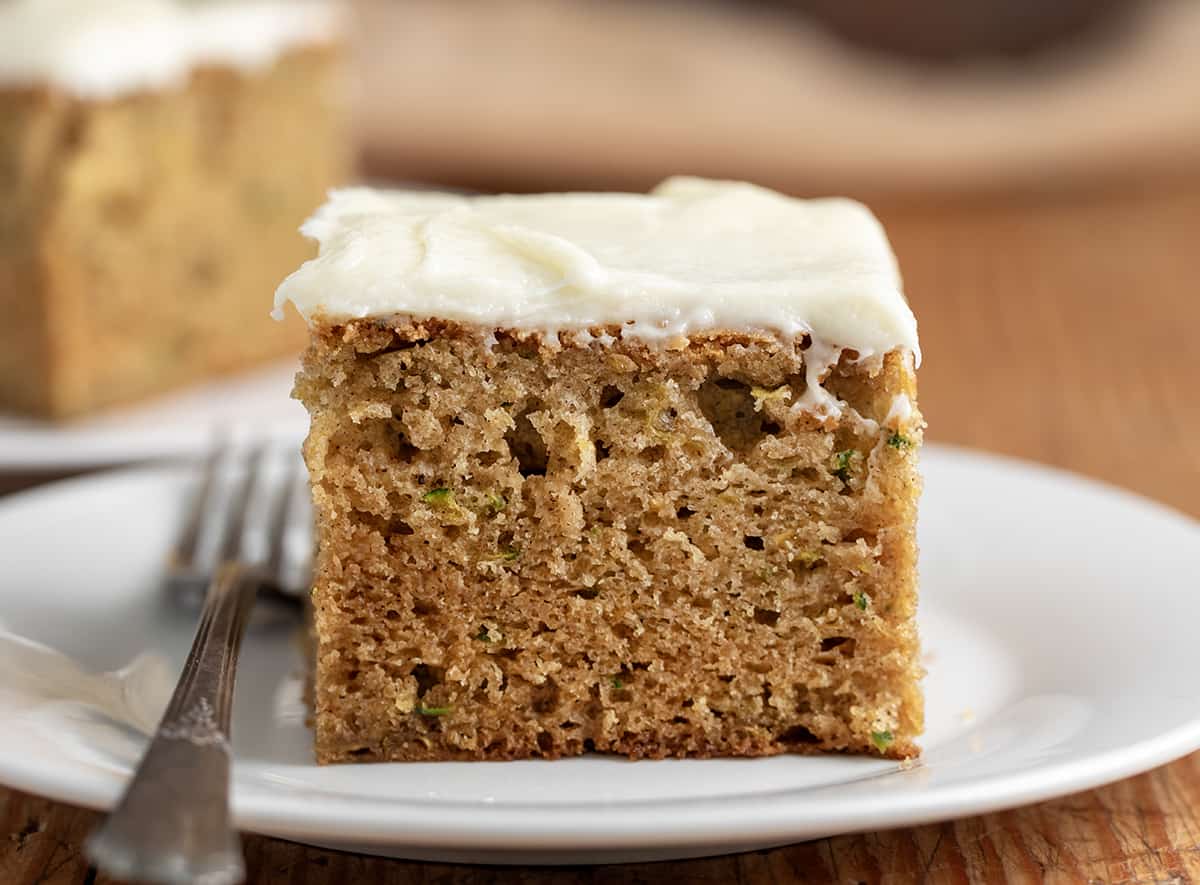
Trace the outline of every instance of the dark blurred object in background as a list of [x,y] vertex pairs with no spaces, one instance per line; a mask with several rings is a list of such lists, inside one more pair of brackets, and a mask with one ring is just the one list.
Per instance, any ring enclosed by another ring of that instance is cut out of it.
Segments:
[[1126,0],[770,0],[803,10],[834,32],[858,44],[905,55],[941,60],[993,54],[1020,55],[1049,50],[1066,39],[1077,39],[1103,26],[1114,26],[1137,5]]

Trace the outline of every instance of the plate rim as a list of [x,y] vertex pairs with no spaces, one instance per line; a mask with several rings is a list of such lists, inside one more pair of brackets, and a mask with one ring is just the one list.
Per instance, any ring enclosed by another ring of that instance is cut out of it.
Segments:
[[[235,825],[241,830],[285,838],[318,839],[376,847],[408,845],[440,849],[521,850],[603,850],[688,847],[714,843],[751,845],[822,837],[835,834],[914,826],[996,812],[1074,794],[1137,775],[1178,759],[1200,748],[1200,717],[1139,742],[1080,760],[1067,761],[1040,772],[996,775],[966,784],[939,787],[936,791],[872,799],[869,808],[858,797],[848,800],[823,795],[819,809],[803,796],[809,789],[788,790],[768,804],[751,797],[639,802],[627,818],[606,815],[600,825],[592,818],[595,808],[550,805],[529,807],[462,802],[323,797],[321,820],[315,820],[303,803],[284,803],[256,791],[233,801]],[[92,782],[83,790],[70,788],[65,777],[39,776],[6,765],[0,755],[0,784],[71,805],[103,810],[113,807],[124,780],[119,777],[109,790]],[[654,828],[646,828],[645,819],[670,804],[674,819],[660,819]]]

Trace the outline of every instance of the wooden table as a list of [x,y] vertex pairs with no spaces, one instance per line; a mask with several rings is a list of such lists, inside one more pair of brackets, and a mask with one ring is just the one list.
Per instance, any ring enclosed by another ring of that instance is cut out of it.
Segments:
[[[921,403],[930,424],[929,438],[1040,460],[1122,485],[1200,516],[1200,179],[1129,182],[1102,190],[924,205],[882,205],[920,322],[925,358],[921,376]],[[775,850],[704,860],[572,870],[509,870],[412,863],[342,854],[255,836],[245,839],[251,882],[325,885],[360,882],[642,883],[662,880],[703,883],[813,881],[861,882],[926,880],[936,882],[1060,881],[1147,882],[1200,880],[1200,758],[1200,753],[1115,785],[1022,809],[913,829],[837,837]],[[0,843],[0,884],[77,883],[90,881],[78,847],[97,815],[0,789],[0,812],[8,839]]]

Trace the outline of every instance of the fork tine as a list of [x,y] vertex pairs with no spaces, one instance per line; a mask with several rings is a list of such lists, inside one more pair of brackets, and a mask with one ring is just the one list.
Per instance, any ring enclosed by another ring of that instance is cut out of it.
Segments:
[[219,465],[229,449],[228,439],[220,438],[214,443],[205,460],[199,489],[192,502],[184,527],[175,544],[170,557],[175,566],[186,567],[194,565],[195,558],[203,525],[208,517]]
[[238,483],[227,507],[228,516],[218,551],[217,564],[223,564],[239,559],[246,525],[246,519],[252,497],[252,493],[259,481],[266,455],[266,446],[261,444],[253,448],[250,456],[246,461],[245,473]]
[[267,573],[274,582],[279,585],[283,584],[286,555],[287,530],[291,520],[299,472],[293,458],[289,458],[281,480],[282,488],[276,497],[275,504],[267,523],[267,534],[269,549],[266,566]]

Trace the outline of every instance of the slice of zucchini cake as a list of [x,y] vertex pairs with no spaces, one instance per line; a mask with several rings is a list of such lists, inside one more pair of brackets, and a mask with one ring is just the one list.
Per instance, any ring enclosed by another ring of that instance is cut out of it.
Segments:
[[346,121],[339,96],[343,70],[338,4],[324,0],[0,0],[0,317],[0,409],[56,419],[77,417],[299,353],[306,339],[303,323],[270,324],[256,296],[312,253],[294,230],[346,172]]
[[316,751],[319,761],[552,758],[594,750],[638,757],[740,755],[833,751],[912,757],[922,721],[916,613],[917,454],[923,426],[916,402],[917,333],[884,232],[866,207],[843,199],[796,200],[746,184],[672,178],[651,193],[473,197],[357,189],[338,192],[304,227],[321,252],[279,287],[277,308],[291,301],[308,320],[312,338],[295,390],[313,418],[305,448],[318,520],[319,546],[314,590]]

